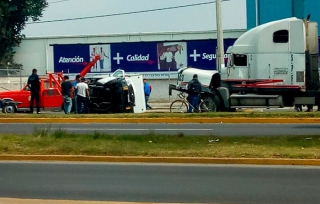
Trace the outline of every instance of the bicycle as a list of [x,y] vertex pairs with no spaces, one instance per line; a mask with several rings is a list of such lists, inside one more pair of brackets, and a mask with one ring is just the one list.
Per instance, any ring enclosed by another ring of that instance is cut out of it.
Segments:
[[193,108],[194,112],[199,112],[197,113],[206,112],[210,112],[210,110],[206,105],[201,97],[199,95],[200,101],[197,107],[194,107],[188,102],[187,97],[184,92],[180,92],[178,95],[180,99],[178,99],[172,102],[170,106],[170,111],[171,113],[175,113],[179,112],[180,113],[184,113],[188,112],[189,106],[190,106]]

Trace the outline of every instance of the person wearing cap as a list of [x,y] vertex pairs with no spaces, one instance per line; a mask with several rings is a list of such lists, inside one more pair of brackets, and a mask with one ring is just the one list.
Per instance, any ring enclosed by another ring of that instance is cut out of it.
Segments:
[[191,106],[189,106],[188,112],[194,112],[193,108],[197,108],[199,101],[199,95],[202,89],[202,86],[199,80],[198,79],[198,75],[196,74],[194,74],[192,80],[190,80],[187,87],[188,87],[188,101]]
[[[75,86],[75,88],[77,91],[77,102],[78,112],[79,114],[83,112],[84,112],[85,113],[89,113],[88,99],[90,95],[89,94],[89,88],[87,83],[85,83],[85,78],[81,78],[80,82]],[[83,111],[82,110],[82,104],[83,106]]]

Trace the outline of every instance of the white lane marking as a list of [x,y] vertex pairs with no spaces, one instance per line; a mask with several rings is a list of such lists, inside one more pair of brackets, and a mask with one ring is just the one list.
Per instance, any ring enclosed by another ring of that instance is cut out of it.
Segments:
[[[94,204],[148,204],[148,202],[130,202],[112,201],[90,201],[72,200],[54,200],[36,199],[26,199],[8,198],[0,198],[0,203],[13,204],[44,204],[42,203],[51,204]],[[176,204],[174,203],[169,203],[172,204]],[[161,204],[165,204],[167,203],[163,203]]]

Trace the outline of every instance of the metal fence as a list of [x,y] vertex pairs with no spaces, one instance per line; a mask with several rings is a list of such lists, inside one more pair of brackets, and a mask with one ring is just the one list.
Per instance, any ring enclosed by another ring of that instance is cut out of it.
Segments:
[[6,77],[0,76],[0,91],[11,90],[19,90],[23,88],[27,82],[27,76],[18,76],[20,77],[14,76],[8,76]]
[[[12,68],[14,67],[0,67],[0,91],[15,90],[19,90],[23,88],[27,82],[27,80],[29,75],[23,74],[23,69],[20,67]],[[30,73],[31,75],[31,70]]]

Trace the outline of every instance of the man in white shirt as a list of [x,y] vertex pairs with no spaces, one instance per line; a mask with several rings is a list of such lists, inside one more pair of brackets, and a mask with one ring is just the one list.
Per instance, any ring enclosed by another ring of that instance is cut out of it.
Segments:
[[159,67],[158,68],[159,70],[166,69],[166,60],[164,54],[165,56],[165,52],[162,52],[161,56],[159,53]]
[[186,67],[186,54],[183,50],[182,46],[181,45],[177,45],[177,52],[176,50],[174,58],[176,63],[176,67],[177,69],[181,68]]
[[105,54],[105,52],[101,46],[100,49],[100,50],[98,54],[99,54],[100,58],[99,63],[100,67],[100,71],[102,71],[104,68],[104,57],[110,58]]
[[[81,78],[81,80],[75,87],[77,91],[77,100],[78,114],[82,113],[89,113],[89,108],[88,104],[89,100],[89,88],[87,83],[85,83],[85,78]],[[83,106],[83,112],[82,109],[82,104]]]
[[167,50],[164,54],[164,58],[166,59],[167,67],[169,69],[172,67],[172,63],[173,55],[171,51],[170,52],[170,48],[167,48]]
[[[95,46],[93,49],[92,47],[92,52],[90,54],[90,60],[93,61],[98,54],[96,51],[96,50]],[[96,62],[93,66],[91,71],[94,71],[94,68],[96,72],[97,70],[97,64]]]

